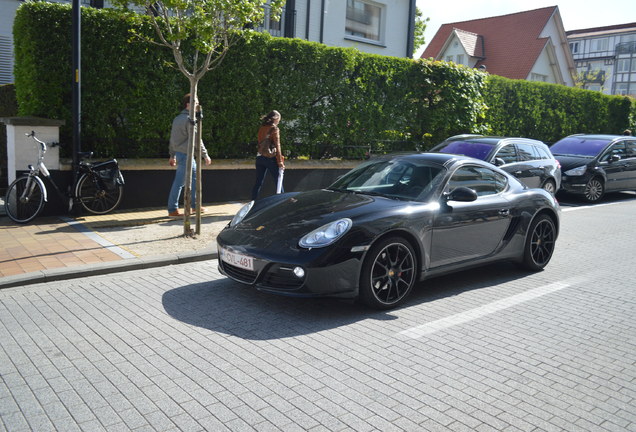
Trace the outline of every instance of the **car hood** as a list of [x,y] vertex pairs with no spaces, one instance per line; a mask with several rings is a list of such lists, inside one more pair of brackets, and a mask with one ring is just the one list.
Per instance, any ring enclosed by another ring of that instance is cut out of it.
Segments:
[[357,222],[367,222],[371,220],[379,226],[395,223],[398,218],[394,216],[414,206],[423,210],[428,208],[425,204],[354,193],[325,190],[317,190],[282,196],[270,204],[265,203],[261,208],[258,201],[241,223],[233,227],[224,229],[219,235],[219,242],[233,245],[236,250],[236,245],[243,245],[237,250],[247,250],[254,248],[271,251],[296,249],[299,239],[313,230],[333,221],[346,217],[354,221],[354,232]]
[[397,207],[403,207],[405,202],[386,198],[355,193],[325,190],[316,190],[293,195],[283,200],[260,209],[254,209],[239,225],[240,229],[266,229],[271,232],[285,233],[286,236],[303,235],[316,228],[340,218],[347,217],[353,220],[368,214],[375,214],[388,211]]
[[560,156],[562,155],[556,156],[555,154],[555,158],[560,162],[562,172],[585,165],[589,164],[592,160],[592,159],[588,157],[576,156]]

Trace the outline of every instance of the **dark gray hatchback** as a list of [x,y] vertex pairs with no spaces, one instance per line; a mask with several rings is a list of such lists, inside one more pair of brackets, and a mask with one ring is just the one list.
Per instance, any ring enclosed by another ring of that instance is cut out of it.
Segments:
[[619,191],[636,190],[636,137],[617,135],[587,135],[579,134],[566,137],[553,144],[550,149],[561,165],[563,173],[562,191],[580,195],[589,202],[598,202],[607,191]]
[[434,152],[463,155],[486,161],[500,168],[516,177],[529,188],[543,188],[554,195],[561,185],[561,169],[559,163],[552,154],[547,145],[540,141],[526,138],[484,136],[480,135],[458,135],[449,138],[431,149],[430,152]]

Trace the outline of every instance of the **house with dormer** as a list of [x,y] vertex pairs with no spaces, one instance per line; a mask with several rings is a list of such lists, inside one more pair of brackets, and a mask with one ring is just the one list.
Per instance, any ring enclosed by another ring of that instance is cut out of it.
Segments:
[[[296,38],[322,43],[330,46],[355,48],[363,52],[390,56],[411,58],[413,53],[416,0],[287,0],[279,21],[270,18],[269,3],[265,4],[265,20],[255,29],[268,32],[274,36]],[[12,26],[16,10],[23,0],[0,0],[0,84],[13,82],[13,43]],[[81,0],[82,7],[108,7],[110,2],[102,0]],[[50,0],[69,4],[72,0]]]
[[513,79],[521,79],[573,86],[575,73],[574,63],[558,7],[553,6],[544,8],[505,15],[452,23],[442,25],[425,49],[421,57],[447,61],[485,70],[489,73]]

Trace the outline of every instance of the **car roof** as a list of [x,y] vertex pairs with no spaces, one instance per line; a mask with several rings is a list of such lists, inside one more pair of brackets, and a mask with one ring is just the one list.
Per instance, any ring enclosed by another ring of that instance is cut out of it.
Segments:
[[609,141],[622,138],[626,139],[635,138],[628,136],[624,135],[602,134],[574,134],[569,136],[565,138],[571,138],[575,137],[582,138],[602,140],[604,139]]
[[410,159],[425,160],[425,161],[440,165],[448,165],[449,163],[453,163],[457,161],[466,161],[475,162],[483,164],[483,161],[471,157],[459,155],[443,153],[422,152],[416,153],[404,152],[406,153],[394,153],[382,156],[383,158],[390,159]]
[[458,135],[450,137],[445,141],[457,141],[461,140],[467,142],[474,142],[484,144],[492,145],[496,145],[502,141],[517,142],[525,142],[529,143],[545,145],[546,144],[541,141],[534,139],[522,137],[491,136],[473,135],[466,134],[464,135]]

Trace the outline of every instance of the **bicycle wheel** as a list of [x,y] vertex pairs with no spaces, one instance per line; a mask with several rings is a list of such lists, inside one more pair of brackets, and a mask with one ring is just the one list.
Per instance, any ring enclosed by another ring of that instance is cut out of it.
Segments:
[[98,180],[91,173],[84,173],[79,179],[76,190],[76,196],[84,209],[89,212],[95,214],[105,214],[115,209],[119,204],[123,195],[123,186],[118,184],[110,188],[101,187]]
[[17,179],[9,186],[5,199],[5,210],[10,219],[18,223],[27,223],[37,216],[43,208],[45,201],[45,193],[44,186],[39,178],[35,177],[24,176]]

